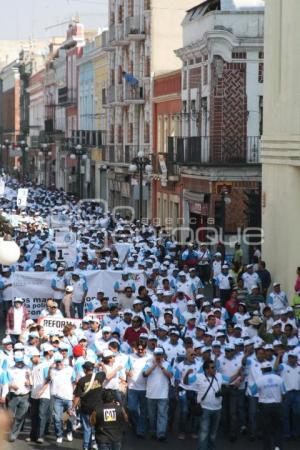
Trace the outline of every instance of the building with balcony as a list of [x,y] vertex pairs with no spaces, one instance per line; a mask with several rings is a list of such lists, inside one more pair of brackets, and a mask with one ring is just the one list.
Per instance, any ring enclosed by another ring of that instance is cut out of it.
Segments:
[[[187,227],[195,229],[215,224],[218,228],[226,226],[225,233],[234,236],[238,227],[243,228],[254,224],[253,211],[247,209],[246,198],[248,192],[259,195],[261,181],[260,144],[263,122],[263,78],[264,56],[263,47],[264,25],[264,2],[260,0],[230,1],[232,0],[209,0],[200,3],[188,11],[182,25],[183,35],[183,46],[174,52],[182,62],[182,110],[176,117],[180,123],[181,137],[170,136],[165,158],[179,168],[182,194],[182,223]],[[225,220],[222,208],[222,193],[224,189],[228,195],[225,210]],[[168,212],[163,211],[161,216],[168,217]],[[204,238],[205,233],[195,237]]]
[[78,117],[79,143],[85,147],[90,149],[88,157],[84,162],[83,179],[81,184],[83,187],[83,193],[86,198],[100,198],[104,194],[106,199],[106,192],[101,192],[107,188],[106,170],[103,171],[105,151],[105,138],[107,125],[106,114],[106,91],[108,80],[108,56],[105,49],[107,30],[98,35],[83,48],[83,53],[77,64],[78,70]]
[[181,92],[181,70],[179,70],[154,77],[153,100],[153,150],[154,174],[152,184],[152,217],[155,221],[156,225],[174,229],[179,225],[178,220],[182,215],[181,187],[179,173],[179,167],[170,156],[168,149],[171,139],[177,139],[181,134],[181,124],[179,118],[182,109]]
[[284,290],[289,293],[289,299],[294,292],[294,284],[296,276],[296,270],[299,265],[299,231],[298,226],[300,219],[299,199],[300,185],[300,90],[298,77],[300,67],[299,50],[300,52],[298,18],[300,14],[300,3],[296,0],[290,0],[289,2],[266,0],[265,75],[264,118],[264,130],[262,144],[262,177],[263,203],[262,214],[264,235],[263,256],[276,280],[280,281]]
[[[172,71],[180,68],[180,62],[176,57],[173,50],[181,45],[181,29],[180,25],[187,9],[196,4],[196,0],[181,0],[179,9],[178,3],[173,0],[110,0],[109,5],[109,29],[105,45],[109,55],[109,80],[107,92],[107,160],[108,202],[110,207],[131,205],[137,212],[138,200],[138,182],[128,171],[131,159],[141,150],[147,155],[151,155],[152,151],[153,111],[152,112],[153,84],[154,76]],[[151,217],[151,183],[145,179],[144,200],[145,204],[143,210],[146,211],[146,203],[148,208],[148,216]]]

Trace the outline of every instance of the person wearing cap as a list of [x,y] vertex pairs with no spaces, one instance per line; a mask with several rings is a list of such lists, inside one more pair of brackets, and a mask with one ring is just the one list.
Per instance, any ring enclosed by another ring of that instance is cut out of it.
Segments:
[[13,418],[13,423],[10,430],[9,441],[14,442],[18,437],[24,422],[29,406],[29,396],[32,382],[31,378],[30,369],[25,365],[23,352],[16,351],[14,355],[15,364],[9,371],[9,383],[8,406]]
[[0,285],[0,290],[2,294],[2,301],[4,318],[6,321],[6,317],[9,309],[12,305],[13,296],[12,283],[12,273],[9,267],[4,267],[3,265],[2,269]]
[[298,352],[294,350],[289,350],[287,353],[287,358],[286,362],[283,362],[283,352],[279,352],[274,368],[283,380],[286,391],[283,400],[283,410],[284,432],[284,438],[287,440],[299,438],[300,400],[300,368],[298,362]]
[[226,263],[222,265],[221,273],[217,276],[215,281],[217,286],[220,299],[221,299],[222,305],[224,308],[227,301],[230,297],[231,291],[233,287],[233,280],[231,276],[228,271],[229,271],[229,267]]
[[103,383],[107,375],[103,371],[95,372],[95,367],[94,363],[90,361],[86,361],[82,367],[85,375],[78,380],[75,387],[72,408],[74,412],[80,404],[80,415],[83,428],[83,450],[88,450],[92,444],[92,433],[93,429],[90,423],[90,416],[96,409],[98,405],[102,401]]
[[232,344],[225,344],[225,354],[218,359],[219,371],[223,378],[223,390],[222,392],[223,396],[222,417],[223,429],[226,434],[229,434],[229,438],[231,442],[236,442],[238,431],[238,404],[239,394],[238,389],[243,380],[242,375],[242,358],[235,354],[235,346]]
[[175,377],[175,386],[177,393],[177,397],[179,401],[179,432],[178,439],[183,440],[185,439],[187,433],[191,433],[193,438],[197,430],[196,429],[196,420],[192,413],[191,407],[196,401],[196,391],[193,386],[185,382],[188,376],[196,375],[199,370],[199,366],[196,360],[196,354],[194,348],[186,349],[186,354],[184,360],[176,365],[174,379]]
[[73,287],[73,293],[72,304],[74,311],[75,316],[76,314],[77,312],[78,318],[82,319],[83,318],[85,298],[86,298],[88,290],[88,286],[85,277],[80,276],[79,272],[77,271],[76,271],[72,273],[72,277],[69,283],[69,285]]
[[72,308],[73,290],[74,292],[73,286],[69,286],[69,285],[65,287],[64,291],[64,295],[61,301],[60,308],[61,306],[61,310],[64,317],[70,318],[74,317],[74,313],[72,309]]
[[257,285],[260,287],[261,281],[257,273],[253,271],[253,266],[252,264],[248,264],[246,267],[246,272],[243,273],[241,277],[243,281],[244,284],[244,288],[247,289],[249,295],[250,293],[251,295],[251,290],[252,286]]
[[157,347],[154,351],[152,359],[147,362],[143,370],[143,374],[146,379],[146,393],[148,413],[150,432],[153,437],[160,441],[165,441],[167,432],[169,395],[169,383],[173,375],[172,366],[164,360],[165,354],[163,348]]
[[193,294],[190,281],[187,277],[186,273],[184,271],[180,271],[178,275],[178,280],[175,287],[176,288],[176,292],[181,291],[189,298],[190,300]]
[[186,372],[186,383],[194,388],[197,396],[197,402],[202,406],[202,414],[200,420],[200,426],[198,434],[198,448],[202,450],[207,450],[211,448],[215,448],[215,444],[218,430],[221,418],[222,404],[222,392],[223,378],[221,374],[216,371],[216,363],[210,359],[207,359],[203,365],[203,373],[194,374]]
[[270,293],[267,298],[267,304],[272,308],[275,319],[279,316],[281,310],[285,309],[288,305],[288,301],[287,296],[285,292],[281,290],[281,287],[279,282],[274,282],[273,285],[273,292]]
[[215,298],[217,293],[216,286],[216,280],[219,274],[221,274],[222,266],[222,255],[220,252],[216,252],[213,259],[212,263],[210,281],[213,286],[213,295]]
[[283,449],[283,432],[282,409],[282,398],[286,391],[284,380],[278,375],[274,373],[270,362],[264,362],[261,366],[261,370],[262,374],[260,375],[251,389],[253,394],[258,394],[258,401],[261,412],[260,419],[261,417],[261,426],[263,431],[262,440],[264,450],[275,448]]
[[51,287],[53,291],[53,299],[58,303],[59,307],[64,297],[65,291],[67,285],[67,281],[65,275],[65,271],[64,267],[60,266],[61,267],[58,267],[56,276],[52,278],[51,283]]
[[131,287],[132,291],[135,292],[136,288],[134,281],[129,278],[129,272],[126,270],[124,270],[121,275],[121,280],[117,280],[114,284],[113,288],[114,288],[115,293],[120,294],[124,294],[125,292],[125,288],[127,287]]
[[251,293],[247,295],[245,301],[247,309],[247,310],[250,314],[254,312],[255,311],[262,311],[262,310],[265,305],[265,300],[264,296],[260,293],[259,286],[255,284],[255,285],[251,286]]
[[49,374],[49,366],[43,362],[41,363],[39,350],[36,348],[32,350],[30,355],[32,364],[31,375],[32,383],[30,401],[30,407],[31,429],[29,438],[26,439],[27,442],[36,442],[40,444],[44,442],[44,438],[46,426],[49,419],[50,399],[50,387],[47,382]]
[[149,358],[147,354],[147,348],[143,343],[138,343],[134,349],[134,353],[130,355],[125,366],[128,386],[127,397],[127,407],[129,414],[129,418],[134,428],[134,431],[137,437],[141,438],[145,438],[146,430],[147,407],[146,398],[146,379],[143,375],[143,370]]
[[195,267],[191,267],[189,270],[189,278],[190,290],[189,295],[190,297],[195,299],[197,294],[199,294],[200,290],[204,288],[204,286],[201,280],[197,274],[197,271]]
[[104,350],[108,349],[108,345],[112,335],[112,331],[111,327],[107,326],[104,326],[101,331],[100,323],[99,319],[95,318],[94,317],[91,323],[91,332],[93,333],[92,329],[94,328],[96,333],[93,339],[92,338],[93,343],[92,345],[91,343],[91,339],[89,336],[88,339],[89,345],[91,348],[91,344],[93,351],[98,355],[102,354]]
[[122,317],[119,323],[118,328],[120,332],[120,335],[123,341],[123,339],[124,335],[127,328],[131,326],[132,316],[133,318],[133,313],[130,309],[127,309],[123,310],[123,319]]
[[[50,388],[51,396],[53,399],[54,423],[57,444],[61,444],[63,441],[63,416],[64,412],[68,413],[71,416],[73,393],[73,385],[75,381],[75,374],[71,366],[64,366],[63,361],[63,356],[57,353],[54,358],[54,366],[50,368],[48,380],[50,384]],[[67,440],[72,442],[73,438],[71,421],[67,420]]]
[[114,390],[115,399],[120,402],[122,402],[122,398],[123,396],[121,390],[122,386],[127,384],[126,383],[125,363],[119,361],[121,360],[116,360],[116,353],[109,349],[103,350],[102,360],[99,364],[99,368],[107,375],[103,384],[103,388],[107,390]]
[[142,326],[143,322],[143,320],[140,316],[134,315],[132,318],[131,326],[128,327],[125,332],[123,339],[126,342],[131,346],[139,341],[139,338],[140,334],[145,333],[147,334],[148,332],[146,328]]
[[117,305],[113,304],[111,304],[109,308],[109,314],[104,316],[103,318],[102,325],[107,326],[108,326],[113,330],[115,330],[119,325],[121,321],[119,313],[119,309]]
[[250,441],[254,441],[258,436],[258,426],[260,423],[259,417],[258,400],[258,393],[252,393],[252,388],[256,383],[257,379],[261,376],[261,369],[262,365],[265,360],[265,351],[262,345],[254,345],[255,352],[253,356],[253,345],[245,345],[243,358],[242,360],[242,364],[247,374],[247,386],[246,393],[248,401],[248,417],[249,437]]
[[280,320],[276,320],[273,324],[272,326],[272,330],[268,331],[267,330],[267,321],[263,320],[258,330],[258,335],[265,343],[269,343],[271,344],[275,341],[279,341],[285,348],[287,345],[287,336],[283,333],[282,328],[282,324]]
[[13,300],[13,306],[10,307],[7,313],[6,320],[6,334],[9,334],[11,338],[13,344],[17,342],[22,334],[26,329],[26,322],[29,318],[29,313],[27,309],[24,305],[24,300],[20,297],[18,297]]

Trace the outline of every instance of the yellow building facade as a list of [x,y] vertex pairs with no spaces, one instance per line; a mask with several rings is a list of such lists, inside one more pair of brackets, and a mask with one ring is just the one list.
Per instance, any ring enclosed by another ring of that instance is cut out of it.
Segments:
[[282,289],[288,293],[290,299],[294,292],[294,284],[296,277],[296,270],[300,263],[300,236],[299,232],[300,216],[300,86],[299,82],[300,58],[299,24],[300,10],[300,0],[266,0],[265,19],[265,52],[264,132],[262,149],[263,207],[262,213],[264,234],[263,257],[275,280],[282,282]]

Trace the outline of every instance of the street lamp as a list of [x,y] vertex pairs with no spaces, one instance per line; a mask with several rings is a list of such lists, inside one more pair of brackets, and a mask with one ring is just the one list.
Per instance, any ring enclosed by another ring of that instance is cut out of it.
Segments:
[[143,182],[144,174],[148,175],[148,176],[152,174],[153,168],[151,162],[149,158],[145,156],[144,151],[140,150],[137,155],[132,161],[129,167],[129,171],[132,173],[138,173],[139,175],[139,220],[142,221],[143,215]]
[[49,151],[49,145],[46,143],[42,143],[41,146],[39,153],[39,156],[44,156],[44,184],[46,188],[47,186],[47,167],[48,157],[49,157],[53,154],[51,153],[53,152]]
[[222,220],[222,228],[223,240],[225,236],[226,222],[226,205],[231,203],[231,199],[228,197],[229,191],[228,193],[228,188],[225,186],[223,186],[221,190],[221,202]]
[[9,163],[9,152],[12,148],[11,142],[7,139],[5,139],[4,142],[3,146],[2,144],[2,149],[5,150],[6,148],[6,167],[8,173]]
[[79,144],[72,148],[72,152],[70,155],[70,159],[75,160],[77,160],[77,177],[78,195],[80,199],[82,194],[81,177],[81,161],[87,159],[87,155],[85,150],[82,146],[82,145]]
[[22,175],[23,181],[25,178],[26,169],[27,163],[27,159],[26,155],[29,149],[28,148],[27,143],[23,140],[21,141],[20,141],[18,145],[17,150],[21,150],[22,154]]

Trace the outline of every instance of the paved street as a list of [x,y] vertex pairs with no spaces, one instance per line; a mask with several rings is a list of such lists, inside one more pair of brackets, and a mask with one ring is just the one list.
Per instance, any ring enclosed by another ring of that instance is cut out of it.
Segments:
[[[189,450],[196,450],[196,441],[189,438],[183,441],[178,440],[172,436],[164,443],[159,443],[150,439],[141,441],[134,438],[128,433],[125,438],[123,450],[137,450],[141,448],[144,450],[150,450],[162,448],[176,450],[181,450],[184,446],[189,448]],[[82,443],[80,434],[78,432],[77,437],[73,442],[65,442],[57,447],[54,436],[49,437],[49,440],[42,445],[34,444],[29,445],[24,440],[27,435],[22,433],[21,439],[14,443],[11,447],[12,450],[23,450],[36,449],[51,450],[55,448],[63,449],[74,449],[78,450],[82,448]],[[218,449],[227,450],[234,450],[232,449],[241,450],[257,450],[262,449],[262,442],[260,441],[250,443],[246,437],[241,437],[234,445],[225,439],[220,439],[217,446]],[[299,441],[297,442],[288,442],[283,450],[294,450],[299,449]]]
[[[129,434],[125,438],[123,450],[133,450],[143,448],[143,450],[153,450],[153,447],[158,448],[166,448],[174,450],[182,450],[183,446],[187,446],[191,450],[196,449],[196,441],[191,439],[187,439],[183,442],[171,436],[166,443],[160,443],[150,440],[141,441],[133,438]],[[29,445],[22,439],[11,445],[12,450],[21,450],[38,449],[49,450],[54,448],[67,449],[82,449],[82,443],[81,439],[75,439],[72,443],[66,442],[57,447],[54,437],[50,437],[48,442],[42,445],[34,444]],[[255,450],[262,449],[262,445],[261,441],[251,443],[244,437],[233,444],[224,439],[220,439],[218,443],[217,448],[224,450],[242,449],[245,450]],[[285,450],[294,450],[299,449],[299,442],[290,442],[285,445]]]

